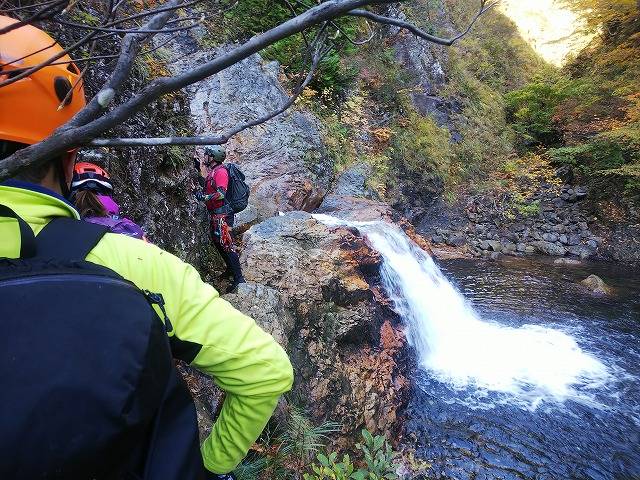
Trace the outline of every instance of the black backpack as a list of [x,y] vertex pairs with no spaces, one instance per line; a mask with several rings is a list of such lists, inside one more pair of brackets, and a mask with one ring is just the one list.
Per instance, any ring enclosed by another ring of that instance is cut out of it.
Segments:
[[35,238],[32,229],[8,207],[0,205],[0,216],[16,218],[21,232],[20,259],[0,258],[0,322],[2,326],[0,345],[0,478],[16,480],[39,479],[123,479],[178,480],[206,478],[199,446],[195,406],[172,358],[172,350],[188,362],[195,356],[193,349],[176,347],[166,334],[172,328],[168,318],[163,324],[150,304],[164,305],[160,295],[143,292],[111,270],[85,261],[85,257],[107,231],[104,227],[67,218],[55,218]]
[[239,168],[238,166],[232,163],[225,163],[224,165],[229,175],[229,185],[226,194],[226,203],[232,208],[234,213],[238,213],[244,210],[247,206],[250,193],[250,190],[245,181],[245,176]]

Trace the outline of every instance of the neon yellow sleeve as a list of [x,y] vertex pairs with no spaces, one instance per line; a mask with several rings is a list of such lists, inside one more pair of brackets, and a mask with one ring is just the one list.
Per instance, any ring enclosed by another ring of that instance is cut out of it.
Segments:
[[280,395],[290,389],[293,381],[292,367],[284,350],[250,318],[241,313],[220,297],[215,289],[202,281],[196,270],[176,257],[150,244],[121,235],[107,234],[88,256],[87,260],[110,268],[140,287],[163,295],[168,316],[174,328],[173,333],[181,340],[196,345],[197,354],[192,362],[193,366],[210,375],[227,394],[221,414],[201,448],[205,466],[214,473],[228,473],[240,462],[263,429],[274,410]]

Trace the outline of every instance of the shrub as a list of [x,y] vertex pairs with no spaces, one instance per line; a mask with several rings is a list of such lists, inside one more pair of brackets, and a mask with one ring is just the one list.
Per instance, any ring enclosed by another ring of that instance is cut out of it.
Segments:
[[374,436],[366,430],[362,430],[363,442],[356,445],[357,449],[362,451],[364,466],[356,471],[350,457],[346,453],[339,462],[338,455],[335,451],[328,455],[322,454],[317,455],[318,462],[311,465],[312,473],[304,473],[304,480],[394,480],[398,478],[396,471],[399,467],[394,462],[397,455],[383,436]]
[[523,217],[532,217],[540,215],[540,201],[538,200],[528,203],[522,200],[517,200],[513,203],[515,208]]
[[414,178],[416,185],[441,180],[447,181],[451,174],[450,170],[452,159],[449,131],[445,128],[439,127],[431,116],[423,117],[413,112],[403,128],[399,128],[391,143],[391,159],[401,167],[401,171]]
[[326,422],[320,425],[313,425],[301,409],[293,407],[290,410],[286,425],[279,425],[265,430],[258,443],[234,472],[239,480],[276,479],[301,478],[297,473],[304,471],[311,462],[313,457],[328,441],[331,434],[339,431],[341,426],[334,422]]
[[588,174],[594,171],[617,168],[625,164],[623,153],[621,146],[615,142],[603,140],[596,140],[591,142],[574,146],[555,148],[549,149],[548,153],[552,161],[559,164],[567,164],[577,167],[580,172]]

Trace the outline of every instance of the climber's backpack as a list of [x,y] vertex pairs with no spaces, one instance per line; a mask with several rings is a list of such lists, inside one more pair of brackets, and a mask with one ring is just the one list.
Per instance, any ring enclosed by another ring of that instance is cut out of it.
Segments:
[[[68,218],[55,218],[35,237],[31,228],[8,207],[0,205],[0,216],[17,219],[21,237],[20,259],[0,259],[0,430],[0,478],[16,480],[49,479],[138,479],[169,480],[200,479],[204,473],[199,446],[195,406],[172,360],[173,337],[171,343],[167,334],[172,328],[168,317],[163,323],[150,304],[156,304],[163,311],[163,300],[159,294],[144,293],[110,269],[85,261],[85,257],[108,230],[104,227]],[[181,359],[193,361],[188,349],[173,348]]]
[[250,190],[245,181],[245,176],[239,168],[238,166],[232,163],[225,163],[224,165],[229,175],[229,183],[226,194],[226,200],[228,205],[232,208],[234,213],[238,213],[244,210],[247,206],[250,193]]

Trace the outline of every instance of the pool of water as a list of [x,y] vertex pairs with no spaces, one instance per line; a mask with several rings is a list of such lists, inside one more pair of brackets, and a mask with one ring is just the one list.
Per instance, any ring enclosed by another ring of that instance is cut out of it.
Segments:
[[[576,345],[563,346],[588,356],[606,369],[605,380],[579,386],[579,395],[537,395],[534,402],[522,402],[522,391],[516,396],[510,389],[487,388],[481,383],[452,382],[435,369],[419,368],[415,373],[411,398],[406,413],[407,417],[405,443],[416,450],[416,456],[430,465],[423,474],[426,478],[493,479],[628,479],[640,477],[640,272],[630,267],[617,264],[591,263],[578,266],[559,266],[546,259],[534,260],[507,259],[503,262],[452,260],[439,264],[445,275],[466,298],[482,321],[503,330],[558,332],[564,343],[568,339]],[[594,295],[576,283],[593,272],[615,288],[615,294],[608,297]],[[498,364],[493,343],[488,351],[471,344],[470,355],[456,349],[462,364],[468,362],[482,364],[485,356],[491,356],[493,368]],[[550,361],[543,348],[524,353],[538,355],[541,364],[547,362],[549,372],[566,370],[561,356]],[[509,368],[514,352],[505,347],[504,366]],[[479,329],[474,342],[489,342]],[[529,348],[525,342],[517,346],[521,350]]]

